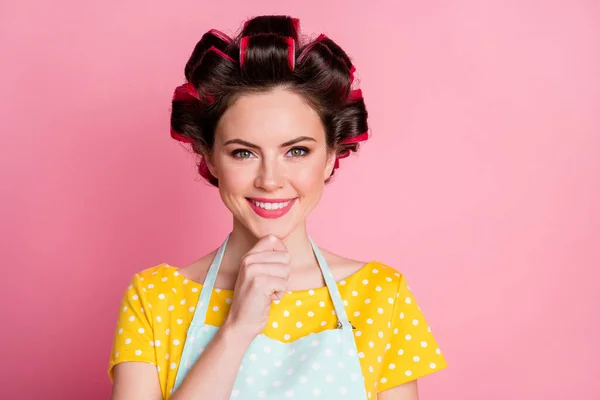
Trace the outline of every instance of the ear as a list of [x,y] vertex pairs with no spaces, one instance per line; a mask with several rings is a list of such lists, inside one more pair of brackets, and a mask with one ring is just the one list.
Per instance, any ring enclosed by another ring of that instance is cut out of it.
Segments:
[[218,172],[218,170],[215,165],[212,156],[207,154],[203,154],[203,157],[210,172],[212,176],[213,176],[218,179],[219,179]]
[[324,180],[328,179],[331,175],[333,172],[334,167],[336,158],[336,153],[335,149],[333,149],[327,151],[327,157],[326,166],[324,172]]

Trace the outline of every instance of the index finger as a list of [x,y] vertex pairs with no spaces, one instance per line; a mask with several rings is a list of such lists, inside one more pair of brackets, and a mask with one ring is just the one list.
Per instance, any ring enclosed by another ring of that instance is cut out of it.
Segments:
[[274,235],[269,234],[259,240],[252,250],[256,251],[260,251],[271,250],[275,251],[288,252],[287,248],[281,239]]

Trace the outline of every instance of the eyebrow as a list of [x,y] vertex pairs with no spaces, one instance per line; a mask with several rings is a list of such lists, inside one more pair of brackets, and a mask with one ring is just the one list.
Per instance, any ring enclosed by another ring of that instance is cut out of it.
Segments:
[[[259,146],[247,141],[240,139],[232,139],[225,142],[223,146],[230,144],[238,144],[246,146],[252,148],[259,149],[260,147]],[[301,136],[294,139],[281,144],[280,147],[286,147],[297,143],[300,142],[308,140],[315,142],[317,141],[314,138],[306,136]]]

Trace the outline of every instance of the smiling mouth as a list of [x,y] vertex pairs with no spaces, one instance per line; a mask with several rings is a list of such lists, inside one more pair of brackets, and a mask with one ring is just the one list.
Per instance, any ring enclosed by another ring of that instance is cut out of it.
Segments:
[[276,210],[281,209],[289,205],[294,199],[292,199],[285,201],[279,201],[275,202],[271,201],[268,202],[258,201],[251,198],[248,198],[249,201],[256,206],[261,208],[265,210]]
[[287,199],[268,199],[246,198],[249,203],[251,207],[260,217],[267,218],[278,218],[288,213],[287,212],[291,209],[297,198]]

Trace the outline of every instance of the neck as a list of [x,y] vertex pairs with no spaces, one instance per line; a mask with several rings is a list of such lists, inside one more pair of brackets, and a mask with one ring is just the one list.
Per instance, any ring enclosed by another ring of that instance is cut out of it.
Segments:
[[[299,225],[285,238],[281,238],[287,249],[290,255],[292,270],[300,270],[309,266],[318,265],[312,248],[306,228],[306,223]],[[233,225],[233,229],[231,233],[223,259],[223,266],[229,266],[229,268],[238,270],[242,257],[253,248],[262,237],[257,237],[238,221],[234,218]]]

